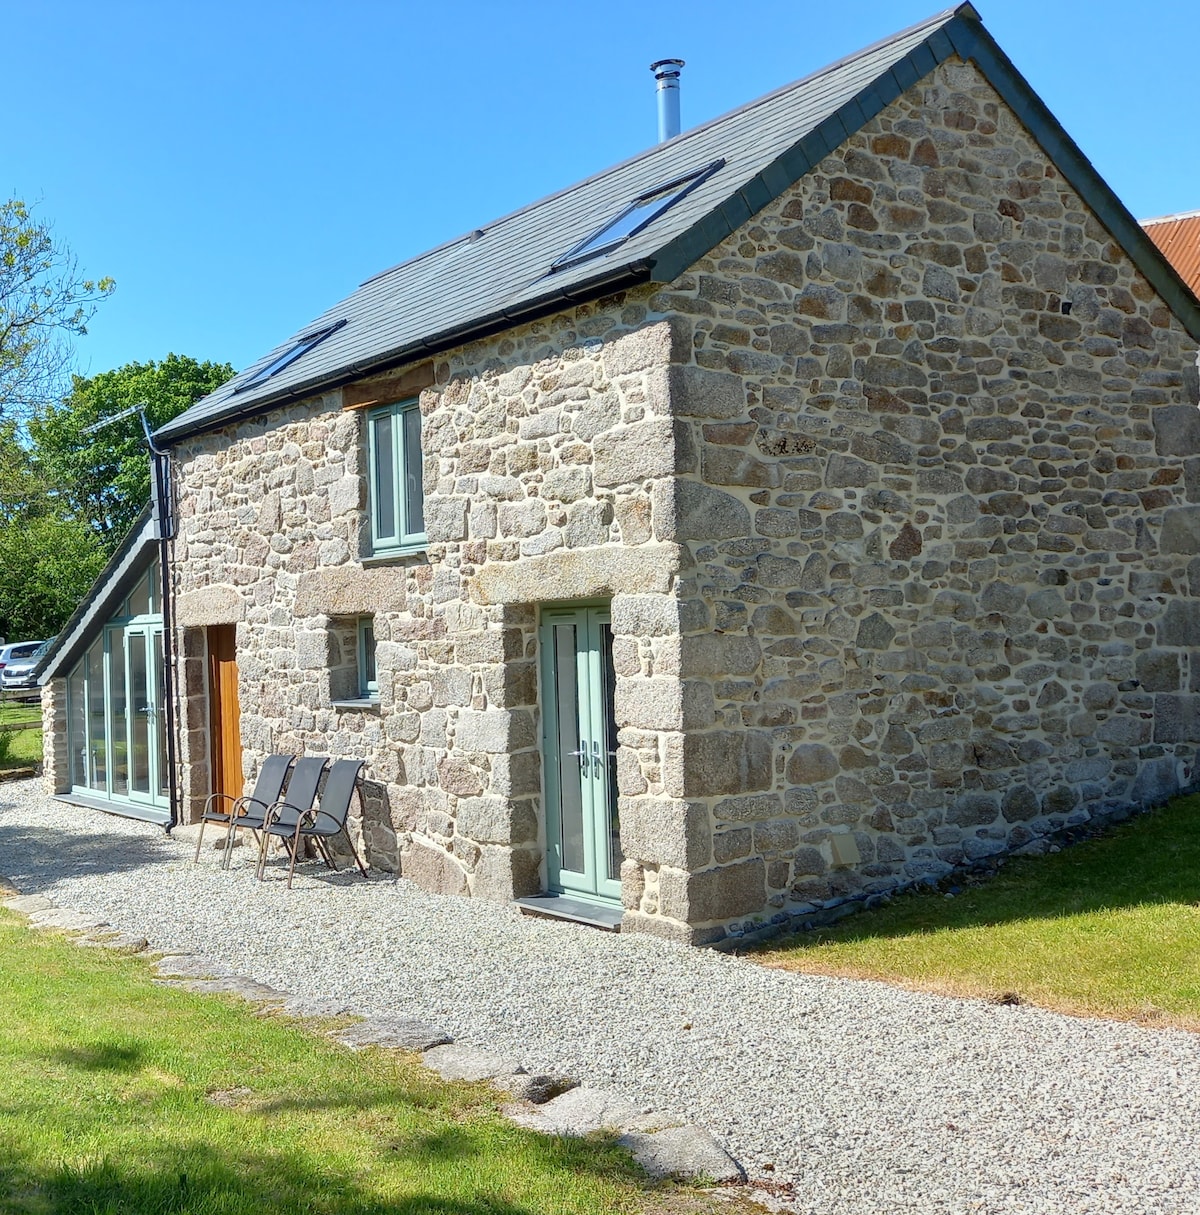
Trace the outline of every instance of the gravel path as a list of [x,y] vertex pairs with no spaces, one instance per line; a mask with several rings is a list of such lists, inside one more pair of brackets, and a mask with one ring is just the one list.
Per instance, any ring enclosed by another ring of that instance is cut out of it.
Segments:
[[304,876],[290,893],[281,881],[254,882],[248,848],[223,872],[212,850],[193,866],[190,845],[148,825],[53,803],[30,781],[0,786],[0,869],[24,894],[44,893],[63,906],[104,915],[115,927],[145,935],[158,950],[200,952],[275,987],[313,997],[335,997],[363,1015],[409,1015],[429,1021],[465,1043],[513,1051],[533,1070],[561,1071],[709,1129],[754,1176],[795,1183],[800,1197],[790,1209],[815,1215],[1037,1213],[1160,1215],[1200,1212],[1200,1169],[1193,1137],[1200,1122],[1200,1036],[901,991],[879,984],[785,974],[725,955],[522,916],[506,906],[429,895],[403,880]]

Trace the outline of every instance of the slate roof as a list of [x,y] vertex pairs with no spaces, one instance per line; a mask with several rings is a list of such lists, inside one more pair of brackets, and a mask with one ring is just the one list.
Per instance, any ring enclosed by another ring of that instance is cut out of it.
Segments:
[[[1196,337],[1200,338],[1200,307],[1155,247],[988,34],[971,4],[961,4],[715,120],[682,133],[586,180],[369,279],[358,290],[156,433],[166,443],[409,362],[637,282],[669,282],[790,186],[938,64],[954,56],[972,59]],[[609,221],[640,194],[719,161],[724,163],[685,198],[609,254],[551,273],[554,260]],[[270,379],[238,391],[261,370],[306,336],[340,321],[342,326]]]
[[1195,295],[1200,296],[1200,210],[1140,221],[1142,226],[1155,244],[1171,263]]

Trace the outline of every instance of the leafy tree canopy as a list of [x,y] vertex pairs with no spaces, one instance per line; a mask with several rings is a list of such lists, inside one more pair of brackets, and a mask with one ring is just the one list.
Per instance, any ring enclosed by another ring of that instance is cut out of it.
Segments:
[[60,387],[70,358],[67,336],[86,334],[86,325],[99,301],[110,295],[116,285],[111,278],[89,279],[80,276],[75,258],[66,247],[54,240],[49,224],[36,219],[27,205],[19,199],[0,202],[0,418],[21,418],[33,407],[51,399]]
[[84,523],[48,513],[0,526],[0,633],[10,641],[38,639],[55,636],[72,614],[107,560],[94,533]]
[[[234,375],[233,367],[171,354],[163,362],[133,363],[89,378],[74,376],[70,393],[61,402],[44,408],[27,424],[38,469],[53,486],[68,513],[91,528],[107,553],[115,549],[150,496],[150,464],[143,431],[136,414],[88,435],[84,428],[133,406],[143,406],[152,430],[165,424]],[[0,509],[3,505],[3,484],[0,480]]]

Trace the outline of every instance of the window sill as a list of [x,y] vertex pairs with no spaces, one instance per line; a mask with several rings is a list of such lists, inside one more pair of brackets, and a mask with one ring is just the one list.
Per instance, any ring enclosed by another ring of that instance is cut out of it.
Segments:
[[424,557],[427,551],[427,544],[423,542],[417,545],[410,547],[371,554],[361,558],[361,565],[365,568],[396,564],[417,557]]
[[344,710],[378,710],[381,704],[377,696],[361,698],[334,700],[330,702],[332,708]]

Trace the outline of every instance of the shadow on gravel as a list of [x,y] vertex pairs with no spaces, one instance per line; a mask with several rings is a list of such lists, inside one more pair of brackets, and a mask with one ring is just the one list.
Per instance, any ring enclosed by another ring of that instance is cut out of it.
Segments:
[[6,876],[16,883],[24,895],[39,893],[44,884],[63,876],[120,873],[146,866],[166,863],[177,858],[159,846],[164,837],[162,827],[145,823],[144,833],[123,834],[61,832],[47,827],[38,827],[21,824],[6,825],[0,820],[0,864]]

